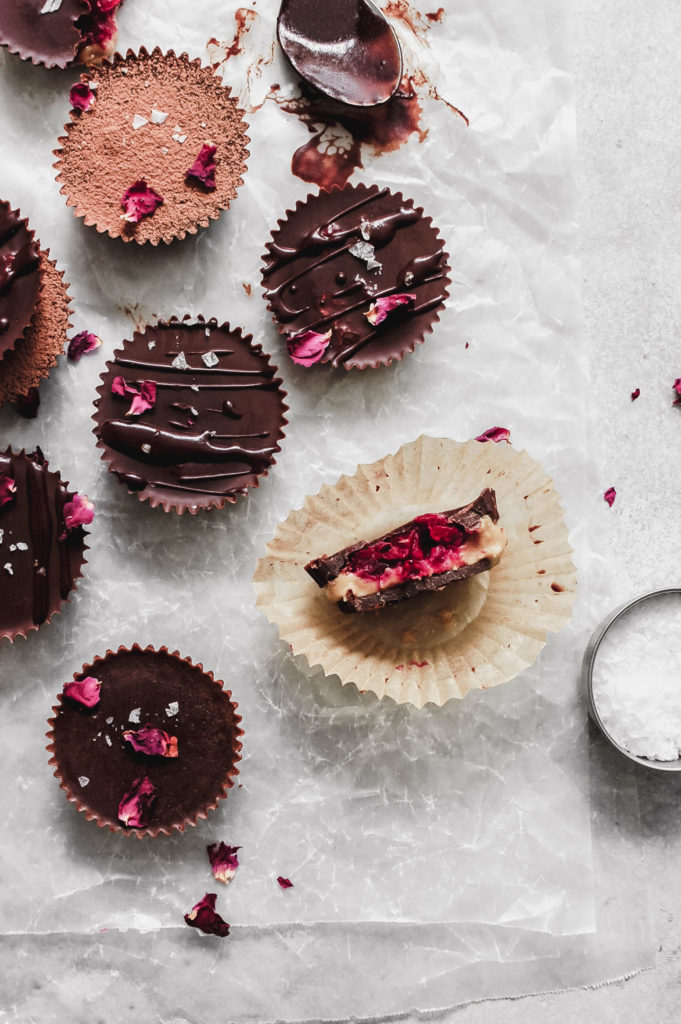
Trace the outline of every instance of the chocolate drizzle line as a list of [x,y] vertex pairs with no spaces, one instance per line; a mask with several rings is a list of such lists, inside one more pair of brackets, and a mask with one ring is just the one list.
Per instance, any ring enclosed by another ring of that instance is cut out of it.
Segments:
[[[114,356],[103,376],[95,417],[98,442],[112,471],[143,500],[180,512],[216,505],[220,507],[246,493],[272,465],[283,433],[285,406],[277,372],[259,346],[226,324],[218,328],[217,321],[191,323],[169,322],[136,334]],[[126,417],[127,402],[110,392],[113,376],[123,376],[127,384],[138,387],[147,379],[156,384],[156,405],[139,417]],[[200,356],[213,351],[219,362],[208,368]],[[181,369],[171,363],[182,352],[189,368]],[[233,402],[222,395],[235,393],[239,416],[235,416]],[[231,425],[236,417],[240,420],[238,433]],[[149,339],[156,341],[149,351]]]
[[[447,293],[447,259],[442,242],[428,218],[408,200],[384,187],[357,185],[312,195],[292,211],[273,234],[264,263],[263,278],[266,298],[280,330],[288,339],[307,330],[324,334],[332,330],[331,341],[322,360],[336,366],[364,368],[388,363],[412,350],[436,320]],[[416,295],[414,302],[393,312],[378,325],[373,325],[365,318],[375,300],[405,293]],[[369,270],[366,262],[349,251],[356,243],[369,242],[379,267]]]
[[26,221],[20,219],[19,211],[12,210],[7,202],[0,202],[0,361],[20,341],[35,316],[40,288],[40,255],[38,243],[34,239],[34,234],[28,227]]

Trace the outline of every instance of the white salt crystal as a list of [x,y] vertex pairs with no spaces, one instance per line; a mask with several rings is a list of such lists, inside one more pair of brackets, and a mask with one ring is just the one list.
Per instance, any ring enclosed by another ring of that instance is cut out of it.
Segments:
[[151,121],[155,124],[163,124],[168,118],[169,114],[152,108],[151,113]]
[[46,1],[40,11],[40,14],[56,13],[59,9],[63,0],[46,0]]
[[366,263],[368,270],[380,269],[382,264],[375,259],[375,250],[373,245],[366,241],[361,241],[350,247],[349,252],[357,258]]
[[149,123],[148,119],[139,114],[136,113],[133,118],[132,123],[133,130],[137,130],[145,125]]
[[151,445],[148,443],[143,443],[141,446],[141,450],[146,454],[150,454],[151,452]]
[[110,748],[112,745],[112,741],[109,735],[105,734],[104,738],[106,743]]
[[8,562],[4,564],[4,571],[10,575],[13,575],[13,570],[12,566],[10,562]]
[[173,717],[178,714],[179,710],[179,703],[176,701],[170,703],[165,709],[165,712],[168,717]]
[[210,352],[203,353],[201,357],[206,367],[211,368],[218,364],[219,360],[215,353],[212,351],[208,351]]
[[177,369],[184,370],[190,369],[186,359],[184,352],[180,351],[173,361],[171,365]]
[[26,551],[28,550],[28,546],[26,543],[22,542],[18,542],[16,545],[17,550],[22,551]]
[[132,710],[129,715],[129,722],[137,724],[140,722],[141,708],[139,707]]
[[156,345],[156,341],[152,340],[148,342],[148,348],[150,351],[154,349]]
[[82,788],[86,787],[89,783],[89,778],[85,776],[79,776],[78,781],[81,787]]

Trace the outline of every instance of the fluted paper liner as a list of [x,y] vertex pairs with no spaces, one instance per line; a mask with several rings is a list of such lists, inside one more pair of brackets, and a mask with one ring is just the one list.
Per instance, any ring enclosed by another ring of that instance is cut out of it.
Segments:
[[[505,443],[460,442],[423,436],[393,454],[323,488],[284,520],[258,563],[254,579],[258,602],[295,655],[358,688],[401,703],[444,705],[450,699],[464,697],[471,689],[488,688],[509,681],[535,661],[551,632],[559,631],[570,619],[577,589],[576,573],[558,492],[539,463]],[[490,571],[375,613],[343,614],[303,570],[313,557],[331,554],[360,539],[369,541],[421,514],[442,511],[469,503],[486,487],[494,488],[508,543],[500,561]]]

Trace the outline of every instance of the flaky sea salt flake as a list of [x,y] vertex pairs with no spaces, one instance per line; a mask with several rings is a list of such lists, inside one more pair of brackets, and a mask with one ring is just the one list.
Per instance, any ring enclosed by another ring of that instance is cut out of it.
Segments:
[[40,15],[44,14],[55,13],[59,10],[61,6],[62,0],[46,0],[43,6],[40,10]]
[[132,123],[133,130],[137,130],[149,123],[148,119],[141,115],[136,113],[133,118]]
[[78,779],[79,785],[80,783],[81,788],[85,788],[89,783],[89,778],[85,776],[79,776]]
[[382,264],[375,259],[375,251],[374,246],[367,241],[358,242],[349,248],[349,252],[358,259],[365,263],[368,270],[381,269]]
[[128,719],[129,722],[136,724],[140,724],[141,708],[137,707],[130,712]]
[[211,368],[218,364],[219,360],[215,353],[212,351],[208,351],[210,352],[203,353],[201,357],[206,367]]
[[179,703],[176,701],[169,703],[165,710],[165,714],[169,717],[173,717],[177,715],[179,711]]
[[151,121],[155,124],[163,124],[167,119],[169,115],[168,113],[158,110],[152,108],[151,113]]
[[180,351],[177,356],[173,360],[171,365],[175,368],[181,370],[186,370],[190,369],[183,351]]

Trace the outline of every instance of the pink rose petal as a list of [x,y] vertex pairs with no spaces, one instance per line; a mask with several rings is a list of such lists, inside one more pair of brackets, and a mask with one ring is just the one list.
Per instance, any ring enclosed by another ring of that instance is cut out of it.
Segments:
[[151,756],[172,758],[178,757],[178,751],[177,738],[171,736],[166,732],[148,723],[138,730],[127,730],[123,732],[123,739],[131,745],[136,752]]
[[203,899],[193,907],[190,913],[184,915],[185,922],[191,927],[197,928],[204,933],[224,937],[228,936],[230,927],[215,910],[217,894],[206,893]]
[[211,191],[216,189],[215,173],[216,169],[214,158],[217,148],[214,144],[204,144],[201,149],[197,158],[187,171],[185,176],[198,182],[207,190]]
[[278,876],[277,881],[282,889],[288,889],[293,887],[293,883],[289,879],[282,876]]
[[92,333],[87,331],[82,331],[73,337],[69,343],[67,351],[67,358],[73,362],[78,362],[83,355],[88,354],[94,351],[102,345],[102,341],[99,337]]
[[218,880],[228,885],[233,878],[239,865],[237,851],[242,848],[238,846],[232,847],[222,842],[221,843],[208,845],[207,850],[209,859],[214,876]]
[[85,496],[75,493],[71,501],[66,503],[63,508],[64,522],[64,532],[59,539],[63,539],[67,534],[78,527],[88,525],[94,520],[94,504]]
[[491,441],[497,443],[504,441],[510,443],[510,430],[499,426],[490,428],[475,438],[476,441],[483,442]]
[[641,389],[637,388],[635,390],[631,392],[631,400],[632,402],[636,400],[640,395],[640,390]]
[[413,305],[416,300],[416,294],[397,294],[378,299],[371,306],[368,312],[364,314],[367,319],[373,326],[377,326],[385,320],[391,312],[398,308]]
[[163,202],[162,197],[152,188],[148,186],[145,180],[141,179],[136,182],[125,191],[121,201],[121,205],[125,212],[121,219],[132,224],[138,223],[144,218],[152,215]]
[[87,83],[79,82],[72,86],[69,93],[69,98],[72,109],[84,112],[89,111],[93,106],[95,99],[95,94]]
[[146,827],[149,821],[151,809],[156,799],[157,791],[148,777],[142,776],[135,780],[131,789],[120,802],[118,810],[118,819],[124,825],[131,828],[141,828]]
[[12,501],[15,495],[17,489],[15,480],[7,474],[2,473],[0,476],[0,508]]
[[122,397],[134,396],[140,393],[137,388],[127,383],[122,376],[117,376],[112,379],[111,390],[112,394]]
[[332,335],[332,331],[322,334],[310,330],[306,330],[287,338],[287,348],[292,360],[299,365],[308,367],[320,361],[330,342]]
[[63,695],[68,698],[81,704],[88,708],[96,706],[100,701],[101,682],[92,677],[85,677],[83,680],[66,683],[63,689]]
[[614,487],[610,487],[605,491],[603,496],[605,501],[611,508],[616,498],[616,491]]
[[677,378],[674,382],[673,387],[675,394],[673,405],[681,405],[681,378]]
[[140,415],[152,409],[156,403],[156,383],[149,381],[144,381],[141,385],[140,393],[134,395],[130,408],[125,415],[129,416],[135,416]]

